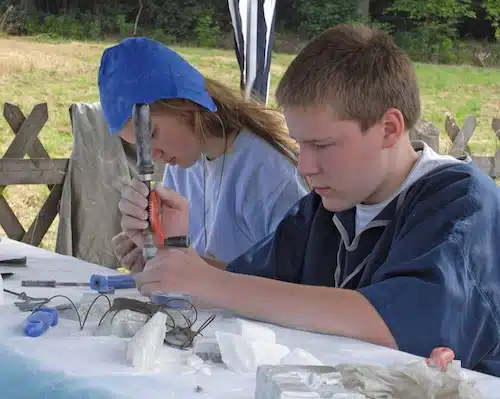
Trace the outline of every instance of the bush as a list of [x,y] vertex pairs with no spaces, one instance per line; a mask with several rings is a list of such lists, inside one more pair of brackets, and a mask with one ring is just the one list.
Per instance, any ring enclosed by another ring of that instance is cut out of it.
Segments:
[[338,24],[351,22],[359,19],[358,8],[359,10],[359,0],[331,0],[327,1],[321,0],[297,0],[297,11],[301,16],[302,21],[299,27],[300,31],[310,37],[318,34],[325,30]]
[[195,29],[196,39],[198,47],[212,48],[216,46],[217,39],[220,32],[220,28],[218,24],[213,21],[212,12],[208,11],[198,16],[197,23]]
[[0,31],[12,35],[22,35],[27,33],[26,25],[27,17],[27,13],[19,7],[17,7],[10,5],[0,19]]

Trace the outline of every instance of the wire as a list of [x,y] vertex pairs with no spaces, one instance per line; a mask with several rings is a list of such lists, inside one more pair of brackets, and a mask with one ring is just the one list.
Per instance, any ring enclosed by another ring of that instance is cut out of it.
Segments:
[[77,316],[80,327],[82,331],[87,320],[91,310],[98,298],[105,296],[111,309],[111,302],[108,296],[104,294],[100,294],[93,300],[86,313],[83,322],[82,322],[80,314],[74,302],[68,297],[64,295],[56,295],[49,298],[47,300],[45,303],[42,303],[35,308],[32,312],[33,313],[40,309],[42,306],[46,306],[48,303],[57,298],[63,298],[70,302],[72,308],[74,309]]
[[83,328],[89,315],[92,308],[97,300],[98,299],[101,297],[105,297],[107,299],[109,307],[111,308],[112,306],[111,301],[108,296],[104,294],[100,294],[94,299],[90,305],[88,311],[87,309],[86,315],[83,322],[80,327],[81,327],[81,330],[83,330]]
[[[166,313],[167,319],[166,323],[167,329],[164,340],[167,345],[181,349],[185,349],[191,347],[196,336],[200,335],[203,330],[215,319],[215,315],[209,316],[195,332],[192,328],[198,319],[198,311],[192,302],[184,298],[173,298],[160,305],[155,304],[151,302],[144,302],[129,298],[115,298],[112,304],[109,297],[105,294],[99,294],[91,303],[82,322],[82,319],[75,304],[69,297],[62,295],[56,295],[49,298],[44,302],[39,304],[32,312],[33,313],[57,298],[64,298],[70,303],[78,318],[78,323],[82,331],[88,319],[90,313],[97,300],[101,297],[105,297],[108,302],[109,307],[99,321],[98,326],[100,326],[105,318],[112,312],[115,312],[110,320],[110,324],[112,324],[117,314],[122,311],[127,310],[147,315],[145,323],[158,312]],[[171,301],[182,301],[188,305],[180,309],[175,309],[168,306]],[[175,312],[185,321],[185,325],[179,325],[176,321]],[[191,317],[185,315],[192,311]]]
[[80,327],[81,326],[82,326],[81,318],[76,306],[72,300],[68,297],[63,295],[56,295],[47,299],[47,301],[38,305],[34,310],[33,308],[32,314],[34,313],[44,306],[45,306],[49,303],[54,299],[59,298],[63,298],[69,301],[72,307],[75,311],[77,315]]

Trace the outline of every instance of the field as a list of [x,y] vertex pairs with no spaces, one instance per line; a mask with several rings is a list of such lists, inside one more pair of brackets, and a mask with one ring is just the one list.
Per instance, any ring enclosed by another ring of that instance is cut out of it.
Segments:
[[[48,102],[49,119],[39,137],[52,158],[70,157],[72,144],[68,109],[72,102],[98,102],[97,73],[101,52],[111,43],[65,43],[51,44],[23,38],[0,38],[0,104],[7,102],[19,105],[26,116],[37,103]],[[500,115],[500,69],[489,69],[464,66],[448,66],[416,64],[420,81],[423,106],[423,117],[434,123],[439,129],[443,131],[445,113],[448,112],[455,116],[460,126],[466,116],[474,113],[478,118],[478,126],[470,143],[471,148],[475,154],[492,154],[496,151],[497,143],[490,126],[492,118]],[[239,69],[233,52],[192,48],[175,48],[206,75],[231,83],[237,88],[239,82]],[[6,198],[26,230],[36,215],[48,192],[45,186],[10,186],[5,193]],[[273,57],[272,70],[272,91],[276,85],[293,56],[278,54]],[[14,136],[4,119],[0,116],[0,153],[4,153]],[[44,248],[54,249],[58,218],[54,223],[42,242]],[[0,235],[4,234],[0,227]]]

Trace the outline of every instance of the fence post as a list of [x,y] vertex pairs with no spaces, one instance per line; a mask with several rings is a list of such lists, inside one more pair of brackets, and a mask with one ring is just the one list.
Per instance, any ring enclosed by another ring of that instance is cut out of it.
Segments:
[[439,132],[435,126],[429,121],[425,120],[420,120],[416,125],[410,132],[410,141],[421,140],[423,141],[436,152],[439,153]]
[[[13,104],[5,103],[3,115],[15,136],[0,162],[0,224],[10,238],[19,241],[38,246],[46,233],[57,214],[65,175],[69,159],[50,159],[49,155],[37,137],[48,119],[48,111],[46,103],[36,105],[28,117],[24,116],[20,108]],[[46,184],[50,191],[49,195],[26,233],[3,195],[6,186],[15,184]],[[31,159],[23,159],[27,153]]]

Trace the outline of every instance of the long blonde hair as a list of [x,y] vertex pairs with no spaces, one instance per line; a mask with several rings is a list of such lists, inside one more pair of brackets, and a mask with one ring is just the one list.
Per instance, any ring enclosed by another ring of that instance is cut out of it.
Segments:
[[297,167],[299,150],[297,143],[290,136],[283,116],[279,111],[268,108],[256,102],[246,100],[242,94],[215,80],[206,77],[204,86],[217,106],[217,112],[211,112],[196,104],[189,102],[190,107],[186,106],[187,101],[178,99],[170,100],[162,100],[155,104],[172,111],[185,120],[193,124],[194,130],[203,137],[211,136],[224,137],[227,132],[238,132],[246,127],[254,134],[263,139],[285,156]]

